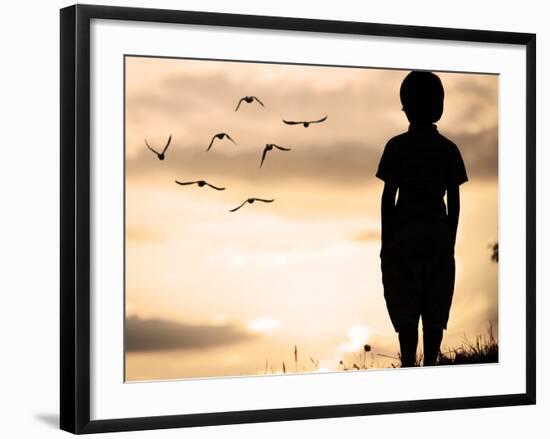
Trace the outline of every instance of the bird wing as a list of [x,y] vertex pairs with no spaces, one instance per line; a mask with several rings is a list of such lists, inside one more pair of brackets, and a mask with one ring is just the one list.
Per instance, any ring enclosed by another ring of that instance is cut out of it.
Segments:
[[207,182],[205,182],[205,184],[216,190],[221,191],[225,190],[225,187],[218,187]]
[[254,99],[263,107],[265,106],[262,101],[261,101],[255,96],[253,96],[253,100]]
[[268,147],[266,146],[263,151],[261,161],[260,168],[261,168],[266,157],[268,151]]
[[163,151],[162,154],[164,154],[168,148],[170,144],[172,136],[171,133],[170,135],[167,142],[166,146],[165,146]]
[[274,199],[268,199],[256,198],[252,198],[256,201],[259,201],[267,203],[270,203],[274,201]]
[[241,98],[238,103],[238,104],[235,109],[235,112],[238,110],[241,104],[244,99],[245,98]]
[[247,200],[244,201],[244,202],[237,207],[233,209],[230,210],[230,212],[234,212],[238,210],[242,207],[247,203]]
[[176,183],[180,185],[187,185],[196,184],[197,182],[198,181],[182,182],[181,182],[177,180],[175,180],[175,184]]
[[212,138],[210,143],[206,151],[209,151],[210,150],[217,135],[214,135]]
[[148,149],[155,153],[157,155],[159,155],[159,153],[149,145],[146,139],[145,138],[145,143]]
[[229,134],[225,133],[225,135],[229,140],[235,144],[237,143],[231,138],[231,136]]
[[309,123],[319,123],[325,121],[328,117],[328,115],[318,120],[314,121],[310,121]]
[[283,121],[285,124],[292,125],[301,124],[304,122],[292,121],[288,121],[283,119]]
[[287,147],[282,147],[274,144],[273,146],[278,149],[284,151],[289,151],[292,149]]

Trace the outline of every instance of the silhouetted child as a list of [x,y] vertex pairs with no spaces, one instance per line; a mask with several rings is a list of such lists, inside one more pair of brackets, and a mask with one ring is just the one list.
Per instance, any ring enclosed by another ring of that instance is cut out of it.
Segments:
[[[401,86],[400,95],[403,108],[410,123],[408,131],[393,138],[388,142],[382,155],[376,176],[385,182],[382,198],[382,236],[381,263],[384,294],[391,321],[399,337],[402,367],[414,366],[418,339],[418,321],[422,318],[424,353],[424,365],[435,365],[438,356],[443,333],[446,328],[453,294],[455,275],[454,253],[460,206],[459,186],[468,180],[461,155],[456,145],[439,133],[435,124],[443,114],[444,89],[439,77],[430,72],[413,71],[407,75]],[[447,194],[447,206],[443,199]]]

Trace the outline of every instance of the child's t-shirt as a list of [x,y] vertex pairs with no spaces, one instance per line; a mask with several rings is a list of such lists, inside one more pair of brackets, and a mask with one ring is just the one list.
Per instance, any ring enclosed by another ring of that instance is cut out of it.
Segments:
[[447,221],[447,212],[444,199],[447,188],[454,185],[460,185],[468,180],[463,160],[458,147],[452,142],[438,132],[435,124],[424,127],[416,127],[411,125],[408,131],[391,139],[387,144],[381,158],[376,176],[385,182],[393,184],[398,187],[398,200],[396,204],[396,215],[395,219],[397,223],[410,223],[420,221]]

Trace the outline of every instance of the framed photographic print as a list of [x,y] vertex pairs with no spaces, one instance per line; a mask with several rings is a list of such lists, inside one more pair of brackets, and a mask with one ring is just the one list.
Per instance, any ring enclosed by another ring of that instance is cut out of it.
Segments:
[[533,34],[197,12],[76,5],[61,10],[61,429],[84,433],[535,404],[535,38]]

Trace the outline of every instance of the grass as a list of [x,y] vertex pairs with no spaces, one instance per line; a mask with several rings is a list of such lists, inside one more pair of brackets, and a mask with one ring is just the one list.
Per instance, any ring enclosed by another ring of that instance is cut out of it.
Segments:
[[[474,341],[470,341],[465,337],[463,342],[459,346],[449,349],[440,352],[436,365],[458,365],[473,364],[498,363],[498,343],[495,337],[492,324],[489,325],[486,335],[478,335]],[[340,360],[340,370],[361,370],[369,368],[363,356],[363,361],[357,361],[345,363]],[[390,363],[390,367],[400,367],[400,355],[393,356],[382,354],[374,354],[379,357],[383,357],[395,360],[395,362]],[[421,366],[423,361],[423,356],[421,352],[417,357],[415,366]],[[377,367],[376,361],[371,360],[370,368]],[[368,352],[367,347],[371,349],[370,345],[365,345],[365,351]]]
[[466,340],[458,347],[447,351],[440,354],[438,361],[438,365],[478,364],[487,363],[494,363],[498,362],[498,343],[493,334],[492,326],[490,326],[487,336],[479,336],[472,342]]
[[[494,335],[492,325],[489,325],[487,334],[477,336],[473,342],[465,338],[459,346],[441,351],[436,365],[458,365],[473,364],[494,363],[498,362],[498,342]],[[346,360],[340,360],[334,371],[343,371],[364,370],[376,368],[396,368],[400,367],[400,358],[398,353],[394,356],[381,353],[376,353],[371,345],[366,344],[360,351],[350,354]],[[294,364],[294,372],[311,372],[319,370],[319,360],[312,357],[306,357],[310,360],[304,364],[299,365],[298,347],[295,345],[293,350]],[[271,373],[292,373],[283,361],[280,372],[270,368]],[[423,359],[421,354],[417,357],[416,366],[421,366]],[[392,360],[388,366],[387,361],[384,365],[378,360],[383,358]],[[266,359],[265,370],[266,375],[268,372],[268,363]]]

